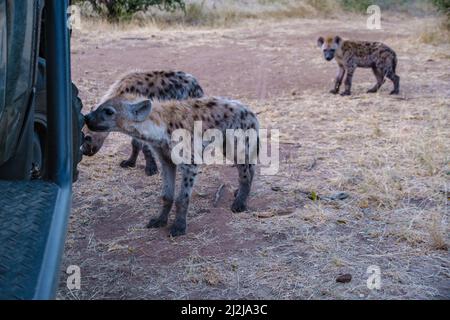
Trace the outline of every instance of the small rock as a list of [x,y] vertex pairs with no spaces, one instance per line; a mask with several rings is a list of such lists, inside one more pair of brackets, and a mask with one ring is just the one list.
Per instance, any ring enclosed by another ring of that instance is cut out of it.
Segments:
[[194,194],[198,196],[199,197],[203,198],[208,197],[208,193],[198,191],[194,191]]
[[341,275],[336,278],[336,282],[341,283],[347,283],[351,282],[352,278],[352,275],[350,274],[343,274],[345,275]]
[[340,192],[336,194],[330,196],[329,199],[333,200],[337,200],[342,201],[348,198],[349,198],[349,194],[344,192]]
[[279,192],[281,191],[281,187],[277,186],[272,186],[271,189],[272,191]]

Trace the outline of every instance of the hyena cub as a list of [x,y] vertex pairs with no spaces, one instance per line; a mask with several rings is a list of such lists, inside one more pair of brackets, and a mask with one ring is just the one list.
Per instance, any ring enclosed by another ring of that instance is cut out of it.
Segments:
[[[182,176],[179,194],[175,202],[176,212],[176,219],[170,230],[172,236],[184,235],[186,231],[186,217],[193,187],[199,167],[192,160],[190,164],[183,164],[175,165],[172,156],[172,151],[177,144],[172,139],[172,133],[178,129],[185,129],[194,140],[194,123],[201,120],[203,133],[209,129],[218,129],[224,138],[225,149],[234,144],[234,138],[227,134],[227,130],[255,130],[257,135],[259,128],[259,123],[255,115],[245,106],[238,102],[221,98],[213,98],[191,99],[184,101],[154,102],[147,100],[130,102],[119,96],[106,101],[95,110],[85,117],[86,123],[91,131],[108,132],[115,131],[127,134],[148,144],[161,161],[163,177],[162,208],[158,217],[149,221],[148,228],[158,228],[167,225],[168,217],[174,202],[174,191],[176,170],[179,166]],[[247,199],[250,192],[255,170],[255,161],[248,161],[258,156],[258,143],[249,143],[249,139],[245,139],[246,146],[245,150],[246,160],[237,164],[239,175],[239,187],[231,208],[233,212],[242,212],[246,210]],[[230,156],[229,160],[236,162],[236,158],[231,159],[230,153],[224,152],[224,156]],[[208,146],[203,143],[203,150]]]
[[[202,88],[195,77],[182,71],[153,71],[151,72],[133,72],[126,75],[112,85],[100,104],[110,99],[123,97],[128,100],[143,97],[153,100],[158,100],[162,101],[171,100],[184,100],[190,98],[198,98],[203,97],[204,93]],[[132,138],[132,152],[128,160],[122,161],[120,165],[124,168],[135,166],[139,154],[142,150],[146,161],[145,173],[150,176],[157,174],[157,166],[149,146],[136,139]],[[95,155],[101,148],[109,133],[103,132],[91,132],[88,128],[84,128],[85,140],[82,146],[82,151],[84,155],[91,156]]]
[[376,93],[384,83],[386,77],[390,79],[394,85],[394,89],[390,94],[399,94],[400,78],[396,73],[397,62],[398,62],[396,53],[390,48],[383,43],[375,42],[351,41],[343,41],[339,36],[326,38],[320,37],[317,43],[322,50],[327,61],[330,61],[335,58],[339,67],[338,74],[335,83],[335,87],[330,92],[334,94],[338,94],[343,79],[346,73],[345,86],[345,90],[341,95],[350,95],[353,75],[357,67],[366,68],[372,68],[374,74],[377,80],[377,84],[367,92],[370,93]]

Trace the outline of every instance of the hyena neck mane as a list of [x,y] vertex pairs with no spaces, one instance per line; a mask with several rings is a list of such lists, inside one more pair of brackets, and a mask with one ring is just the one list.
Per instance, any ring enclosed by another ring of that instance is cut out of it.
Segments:
[[105,102],[109,100],[117,99],[131,101],[146,99],[152,100],[152,102],[155,101],[159,101],[159,99],[153,98],[149,99],[146,95],[138,93],[127,93],[115,92],[111,92],[104,96],[101,100],[101,101],[100,105]]
[[196,109],[192,107],[192,104],[196,105],[197,102],[200,106],[203,101],[200,99],[187,99],[189,100],[179,101],[174,100],[168,101],[152,101],[152,110],[146,121],[142,122],[130,122],[126,128],[122,128],[126,134],[130,135],[138,139],[143,140],[151,144],[158,144],[168,142],[170,142],[172,134],[175,130],[182,129],[186,130],[192,133],[194,126],[194,121],[203,119],[199,114],[203,112],[201,108]]
[[[140,91],[134,90],[132,92],[124,89],[125,88],[133,86],[133,83],[128,82],[124,82],[124,79],[120,79],[110,86],[108,90],[101,99],[99,105],[100,105],[109,100],[116,99],[120,98],[126,100],[131,100],[129,101],[140,99],[145,99],[145,98],[149,99],[148,95],[147,95]],[[153,98],[150,100],[159,100]]]
[[341,59],[343,58],[345,53],[348,50],[349,44],[352,42],[348,40],[341,40],[341,43],[337,46],[335,56],[336,58]]
[[137,139],[147,142],[151,144],[159,144],[163,142],[167,142],[171,139],[167,131],[167,126],[164,122],[162,117],[163,109],[158,101],[154,101],[152,104],[152,110],[149,116],[145,121],[141,122],[127,122],[123,124],[120,128],[122,132],[131,136]]

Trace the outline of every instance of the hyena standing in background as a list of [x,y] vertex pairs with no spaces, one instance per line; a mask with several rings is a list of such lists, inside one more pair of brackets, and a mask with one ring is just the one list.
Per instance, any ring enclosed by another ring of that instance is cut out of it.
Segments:
[[[132,100],[140,97],[144,97],[153,100],[158,100],[162,101],[171,100],[183,100],[191,98],[198,98],[203,97],[204,93],[196,78],[189,74],[179,71],[154,71],[150,72],[133,72],[126,75],[112,85],[106,94],[101,100],[100,105],[105,101],[115,98],[123,98],[127,100]],[[149,147],[133,137],[132,142],[132,152],[129,159],[122,161],[120,165],[124,168],[135,166],[139,154],[142,150],[146,161],[145,173],[150,176],[154,175],[158,172],[155,160]],[[101,148],[109,133],[99,132],[91,132],[88,128],[84,128],[85,140],[82,146],[83,155],[91,156],[95,155]]]
[[[153,152],[158,155],[162,166],[163,186],[162,197],[163,205],[159,216],[149,221],[148,228],[158,228],[167,225],[168,217],[174,202],[174,194],[176,170],[178,166],[182,175],[179,194],[175,202],[176,210],[176,219],[169,233],[173,236],[183,235],[186,231],[186,220],[192,189],[194,185],[198,170],[197,164],[192,161],[188,164],[175,164],[172,157],[172,152],[177,143],[172,140],[172,133],[178,129],[185,129],[194,141],[195,130],[194,123],[201,120],[203,133],[209,129],[216,129],[221,132],[225,147],[224,154],[232,161],[237,164],[239,175],[239,187],[231,208],[233,212],[242,212],[246,210],[246,205],[255,172],[255,166],[258,155],[259,139],[255,138],[257,142],[251,143],[251,138],[245,138],[245,161],[241,163],[225,149],[235,145],[235,136],[227,135],[227,130],[253,131],[257,136],[259,129],[259,123],[255,115],[247,107],[236,101],[219,98],[213,98],[191,99],[184,101],[154,102],[147,100],[133,102],[125,100],[121,97],[116,97],[106,101],[95,110],[85,117],[86,123],[91,131],[108,132],[115,131],[125,133],[150,145]],[[202,147],[203,151],[207,146],[204,142]]]
[[399,94],[400,84],[400,78],[396,73],[397,61],[397,56],[394,50],[382,43],[376,42],[350,41],[343,41],[339,36],[326,38],[320,37],[317,44],[322,50],[327,61],[330,61],[335,58],[339,67],[334,89],[329,92],[334,94],[338,94],[342,82],[346,73],[345,86],[345,90],[341,95],[351,95],[352,78],[357,67],[366,68],[372,68],[374,74],[377,80],[377,84],[367,92],[370,93],[376,93],[384,83],[385,76],[390,79],[394,85],[394,89],[390,94]]

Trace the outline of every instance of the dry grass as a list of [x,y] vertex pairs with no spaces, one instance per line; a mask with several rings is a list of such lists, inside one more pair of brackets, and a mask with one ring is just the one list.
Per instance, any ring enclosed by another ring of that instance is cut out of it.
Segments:
[[[161,29],[195,27],[214,28],[223,27],[228,28],[243,24],[250,20],[280,21],[286,19],[313,18],[338,18],[345,15],[348,19],[354,19],[366,13],[366,9],[372,2],[350,1],[343,4],[344,1],[330,0],[187,0],[185,11],[179,10],[172,12],[163,11],[155,7],[151,7],[145,12],[141,11],[134,14],[131,20],[127,19],[115,24],[114,28],[118,27],[128,29],[132,27],[151,27]],[[388,13],[410,17],[415,15],[420,16],[426,15],[431,16],[436,14],[436,8],[428,1],[417,0],[407,4],[401,0],[390,4],[388,0],[382,3],[382,13],[385,17]],[[431,43],[448,39],[448,19],[442,18],[443,23],[439,25],[433,24],[421,36],[422,42]],[[91,7],[81,4],[84,15],[84,21],[88,23],[99,20],[98,15],[93,12]]]
[[420,42],[427,44],[432,44],[436,45],[444,43],[450,43],[450,16],[445,16],[440,19],[436,19],[432,24],[427,26],[425,31],[421,33],[419,38]]
[[[336,17],[342,14],[342,9],[335,0],[306,0],[302,1],[290,0],[252,0],[248,1],[238,0],[193,0],[187,1],[185,12],[177,11],[169,13],[155,8],[151,8],[146,12],[139,12],[134,15],[131,21],[122,22],[116,25],[122,28],[129,28],[130,26],[149,27],[156,27],[161,29],[192,26],[199,27],[232,27],[245,22],[247,20],[262,19],[279,20],[289,18],[322,17]],[[99,21],[98,16],[93,19],[87,16],[83,19],[89,23],[93,21]]]
[[[264,75],[243,72],[255,61],[271,61],[267,68],[287,76],[292,65],[285,64],[294,57],[299,79],[312,65],[320,82],[319,87],[299,80],[277,95],[266,94],[253,98],[238,91],[237,96],[258,112],[262,126],[281,130],[281,166],[277,176],[257,176],[248,214],[232,215],[228,210],[235,180],[234,169],[205,167],[196,186],[189,218],[188,236],[175,239],[167,239],[167,230],[147,230],[143,227],[149,215],[158,213],[160,178],[143,177],[142,164],[135,170],[123,170],[116,166],[129,149],[129,139],[114,133],[98,157],[85,159],[81,165],[81,180],[75,186],[74,208],[66,247],[64,265],[79,264],[82,271],[82,290],[69,292],[65,287],[63,273],[59,293],[61,299],[135,298],[166,299],[252,299],[433,299],[450,297],[448,194],[450,135],[450,74],[449,43],[417,45],[416,33],[431,21],[424,19],[410,20],[389,18],[383,31],[374,35],[361,29],[361,21],[311,20],[268,22],[216,31],[185,30],[182,34],[175,31],[154,31],[160,51],[173,52],[190,47],[197,48],[198,63],[204,62],[203,51],[206,47],[257,46],[259,56],[251,56],[247,65],[240,66],[240,81],[250,76],[256,82],[268,80]],[[400,57],[399,72],[402,77],[402,96],[388,96],[391,84],[387,83],[378,95],[363,94],[375,81],[369,73],[361,71],[356,76],[353,96],[349,98],[334,97],[326,93],[335,70],[333,65],[324,63],[313,44],[317,34],[336,29],[337,22],[339,31],[357,38],[368,36],[381,38],[396,49]],[[113,65],[107,61],[89,74],[80,73],[77,80],[87,107],[94,103],[112,80]],[[97,45],[124,50],[131,42],[118,40],[122,37],[148,35],[148,29],[99,36],[87,31],[73,47],[78,52],[94,50]],[[366,269],[373,264],[381,268],[382,290],[368,290]],[[212,207],[215,191],[225,183],[224,198],[216,209]],[[344,201],[327,200],[326,196],[345,191],[350,196]],[[354,279],[348,284],[335,283],[336,276],[351,273]],[[312,43],[292,47],[288,37]],[[312,201],[308,196],[313,192],[323,200]],[[78,68],[88,63],[77,55]],[[225,86],[231,88],[234,80],[230,77]],[[160,65],[157,60],[148,65]]]
[[431,224],[430,228],[431,242],[432,247],[437,250],[443,250],[448,251],[448,244],[446,238],[445,227],[446,223],[443,219],[441,213],[436,213],[431,215]]

